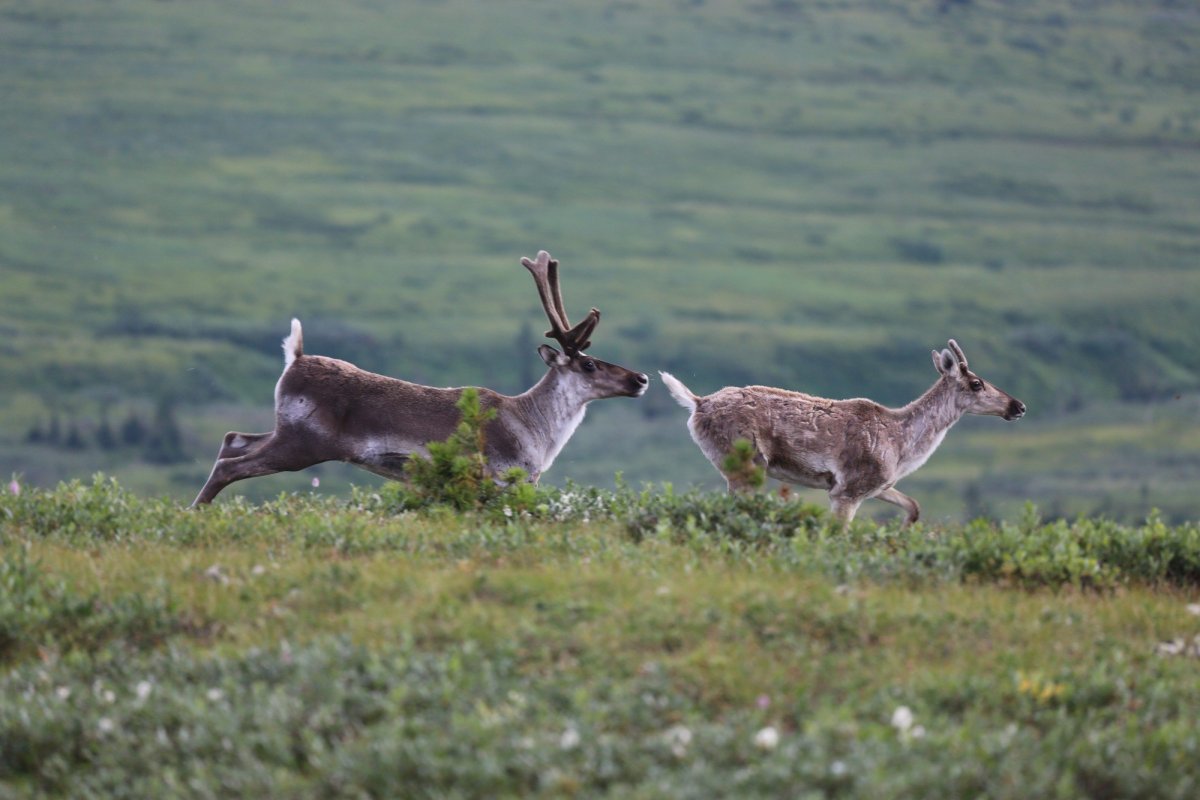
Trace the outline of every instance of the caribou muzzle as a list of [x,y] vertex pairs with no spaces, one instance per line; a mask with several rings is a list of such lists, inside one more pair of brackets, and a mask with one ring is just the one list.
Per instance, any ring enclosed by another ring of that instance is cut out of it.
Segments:
[[641,397],[648,390],[649,379],[647,375],[642,373],[634,373],[629,380],[629,395],[633,397]]

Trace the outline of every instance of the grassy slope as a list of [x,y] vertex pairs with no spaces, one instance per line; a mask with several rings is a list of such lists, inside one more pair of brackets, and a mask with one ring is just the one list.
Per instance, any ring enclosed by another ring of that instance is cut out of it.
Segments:
[[[977,473],[984,502],[1004,509],[1029,497],[1071,511],[1098,507],[1136,518],[1154,503],[1183,518],[1195,508],[1175,486],[1195,473],[1194,447],[1146,418],[1194,421],[1194,405],[1171,406],[1170,397],[1197,389],[1198,218],[1194,47],[1200,28],[1187,13],[1130,2],[1065,13],[1055,4],[972,4],[948,14],[902,2],[811,8],[792,3],[431,3],[414,6],[301,2],[251,9],[220,2],[169,4],[124,0],[107,4],[13,3],[3,10],[0,136],[1,471],[19,470],[42,483],[105,466],[145,489],[187,496],[202,480],[219,433],[269,424],[264,407],[279,367],[276,344],[292,314],[304,318],[310,348],[416,380],[516,388],[536,357],[516,348],[522,322],[540,317],[516,258],[543,246],[563,257],[570,308],[603,307],[597,354],[649,370],[668,367],[703,391],[736,382],[776,383],[828,394],[904,402],[932,379],[925,352],[955,335],[983,374],[1028,400],[1039,436],[986,426],[952,436],[939,463],[944,474]],[[604,481],[620,468],[634,481],[712,481],[677,419],[597,408],[553,475]],[[103,406],[147,414],[156,395],[184,402],[187,463],[167,469],[131,464],[129,451],[110,458],[18,446],[24,432],[54,405],[89,428]],[[923,486],[937,514],[963,514],[962,486]],[[1089,461],[1061,464],[1061,439],[1089,442]],[[307,483],[306,476],[248,488],[256,496]],[[1167,397],[1162,412],[1107,404]]]
[[[766,797],[798,792],[853,797],[1191,796],[1197,786],[1194,658],[1159,647],[1179,639],[1190,648],[1200,624],[1188,607],[1200,576],[1200,532],[1152,521],[1136,529],[1090,524],[1044,527],[1029,519],[998,528],[881,530],[867,525],[835,537],[801,514],[781,528],[761,503],[748,517],[723,499],[629,499],[613,520],[593,495],[547,495],[540,522],[429,512],[397,516],[365,494],[349,505],[296,498],[262,507],[228,505],[193,514],[101,483],[2,497],[0,656],[6,664],[0,713],[0,790],[164,796],[266,792],[274,796],[404,796]],[[755,736],[769,726],[780,735],[775,748],[756,747]],[[902,705],[915,715],[907,732],[892,723]]]

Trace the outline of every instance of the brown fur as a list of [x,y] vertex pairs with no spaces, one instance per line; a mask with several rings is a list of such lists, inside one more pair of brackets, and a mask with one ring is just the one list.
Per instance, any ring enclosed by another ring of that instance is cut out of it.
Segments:
[[[229,432],[224,438],[208,480],[191,505],[209,504],[226,485],[243,479],[286,471],[296,471],[326,461],[344,461],[389,478],[404,479],[406,463],[413,454],[427,454],[426,444],[447,439],[456,428],[461,415],[456,407],[462,388],[433,388],[369,372],[342,360],[303,354],[301,323],[293,319],[291,335],[284,341],[285,368],[275,388],[275,430],[260,434]],[[541,250],[536,261],[521,259],[533,275],[552,328],[550,335],[562,344],[563,352],[543,344],[537,351],[550,370],[535,386],[519,396],[507,396],[485,388],[478,389],[481,407],[498,413],[484,428],[486,459],[494,476],[519,466],[535,482],[548,469],[583,417],[587,404],[593,400],[621,396],[641,397],[648,384],[647,376],[584,354],[600,316],[594,308],[580,324],[571,329],[563,311],[556,262]]]

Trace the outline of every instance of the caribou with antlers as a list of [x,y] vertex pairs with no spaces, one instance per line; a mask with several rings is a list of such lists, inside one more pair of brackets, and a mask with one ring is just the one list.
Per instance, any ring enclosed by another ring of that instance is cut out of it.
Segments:
[[[413,454],[427,454],[426,443],[447,439],[458,425],[461,388],[433,388],[365,371],[345,361],[303,353],[301,322],[293,319],[290,334],[283,342],[285,368],[275,388],[275,430],[266,434],[226,433],[209,478],[191,505],[209,504],[223,488],[235,481],[287,471],[297,471],[325,461],[344,461],[388,478],[404,480],[404,465]],[[532,275],[551,327],[546,336],[558,342],[562,352],[544,343],[537,351],[550,370],[525,393],[510,397],[485,388],[478,389],[482,409],[496,409],[496,415],[485,427],[485,453],[491,473],[499,476],[515,466],[523,469],[534,483],[550,466],[582,420],[589,401],[619,396],[640,397],[649,385],[647,375],[593,358],[585,353],[601,313],[594,307],[578,325],[571,326],[564,310],[556,260],[542,250],[535,259],[520,259]]]
[[660,373],[675,400],[692,412],[687,425],[694,441],[727,480],[730,491],[748,489],[745,472],[727,473],[723,465],[739,439],[749,440],[753,449],[753,461],[770,476],[787,483],[828,490],[833,513],[843,526],[850,522],[863,501],[876,497],[906,510],[906,525],[915,522],[921,513],[917,502],[894,488],[896,482],[920,468],[938,447],[951,426],[967,413],[999,416],[1007,420],[1018,420],[1027,411],[1024,404],[972,373],[961,347],[951,338],[946,349],[933,352],[933,362],[940,376],[935,384],[919,398],[900,409],[891,409],[866,399],[832,400],[765,386],[727,387],[707,396],[697,396],[671,374]]

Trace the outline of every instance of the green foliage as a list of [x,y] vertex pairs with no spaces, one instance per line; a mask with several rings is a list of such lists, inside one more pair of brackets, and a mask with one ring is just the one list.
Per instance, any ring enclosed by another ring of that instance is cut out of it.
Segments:
[[814,505],[790,501],[778,495],[767,493],[713,493],[691,492],[678,496],[668,491],[660,494],[643,494],[636,503],[631,503],[622,517],[627,530],[636,542],[654,536],[664,536],[674,541],[705,542],[708,546],[735,545],[739,544],[775,546],[792,537],[815,535],[824,529],[826,514]]
[[935,528],[858,525],[835,533],[821,510],[767,493],[731,495],[568,486],[539,492],[534,508],[510,518],[434,505],[401,515],[380,493],[359,489],[348,501],[293,494],[254,507],[238,500],[195,513],[164,499],[140,499],[101,475],[89,483],[0,493],[0,781],[0,791],[58,796],[383,796],[776,797],[800,792],[855,797],[1191,796],[1199,749],[1190,712],[1200,700],[1194,667],[1200,644],[1186,595],[1200,584],[1200,525],[1168,525],[1155,515],[1136,527],[1103,520],[1043,521],[1032,506],[1017,520]]
[[764,466],[755,463],[754,459],[756,454],[752,442],[744,438],[739,438],[733,442],[733,449],[724,459],[722,465],[722,472],[732,484],[740,487],[755,488],[762,487],[766,480],[766,471]]
[[537,489],[528,484],[528,474],[519,468],[513,468],[498,477],[489,467],[485,455],[486,424],[496,417],[496,410],[481,408],[478,390],[472,386],[463,389],[456,406],[462,415],[454,433],[444,442],[430,442],[427,446],[429,457],[413,454],[405,465],[408,482],[404,484],[390,484],[379,491],[380,501],[398,511],[437,506],[445,506],[457,511],[476,511],[488,509],[511,516],[531,509],[537,503]]
[[487,504],[499,491],[489,472],[484,452],[485,440],[484,426],[497,415],[495,409],[481,410],[477,388],[469,387],[463,390],[456,405],[462,416],[454,433],[444,442],[429,442],[429,458],[414,454],[405,466],[416,501],[421,505],[445,504],[457,510],[476,509]]
[[[984,582],[1027,587],[1106,589],[1128,584],[1200,586],[1200,524],[1167,525],[1156,512],[1138,526],[1087,518],[1043,522],[1032,505],[1018,522],[977,520],[964,526],[898,528],[857,522],[845,535],[835,533],[823,508],[770,493],[674,492],[671,487],[607,490],[592,487],[538,488],[522,481],[501,485],[467,476],[462,485],[483,488],[481,495],[466,494],[462,488],[437,496],[431,483],[421,501],[414,490],[394,482],[378,490],[356,489],[346,501],[287,495],[255,508],[239,502],[216,504],[202,514],[184,513],[172,500],[142,500],[121,489],[115,480],[97,474],[90,485],[72,481],[50,492],[27,487],[18,495],[0,494],[0,516],[12,531],[81,547],[102,543],[165,542],[184,546],[229,541],[285,542],[309,550],[329,549],[348,554],[399,551],[428,545],[405,534],[406,523],[398,512],[455,508],[453,498],[462,498],[465,512],[481,511],[477,528],[463,529],[458,547],[469,549],[481,543],[505,541],[505,548],[521,549],[525,528],[500,535],[498,531],[511,525],[617,523],[633,543],[666,541],[716,553],[764,551],[791,568],[844,580]],[[460,451],[450,465],[472,464]],[[463,441],[478,441],[471,432]]]
[[[1112,662],[1063,670],[1033,686],[1018,672],[1010,678],[932,683],[907,696],[886,691],[866,692],[849,708],[783,695],[764,709],[751,704],[714,712],[658,669],[607,678],[583,688],[569,677],[524,675],[512,648],[485,650],[467,641],[432,653],[407,642],[371,649],[328,638],[300,646],[261,647],[233,657],[198,656],[177,650],[127,659],[100,657],[15,670],[0,680],[6,701],[0,708],[0,779],[67,796],[174,797],[200,793],[310,797],[485,797],[571,794],[577,796],[701,796],[776,797],[800,790],[850,797],[986,796],[1004,798],[1068,795],[1188,797],[1191,789],[1190,766],[1200,754],[1186,711],[1200,693],[1168,665],[1148,668],[1144,678],[1153,686],[1178,687],[1174,702],[1130,688]],[[960,703],[971,693],[1011,704],[1007,717]],[[895,709],[913,703],[918,734],[889,724]],[[767,726],[777,731],[778,745],[756,745]],[[1065,690],[1060,699],[1042,700],[1046,688]]]
[[109,599],[76,591],[64,581],[46,572],[42,565],[30,561],[24,547],[7,547],[0,562],[0,664],[6,664],[39,653],[44,659],[79,650],[87,652],[101,649],[113,641],[127,647],[151,647],[160,643],[180,627],[169,597],[128,594]]

